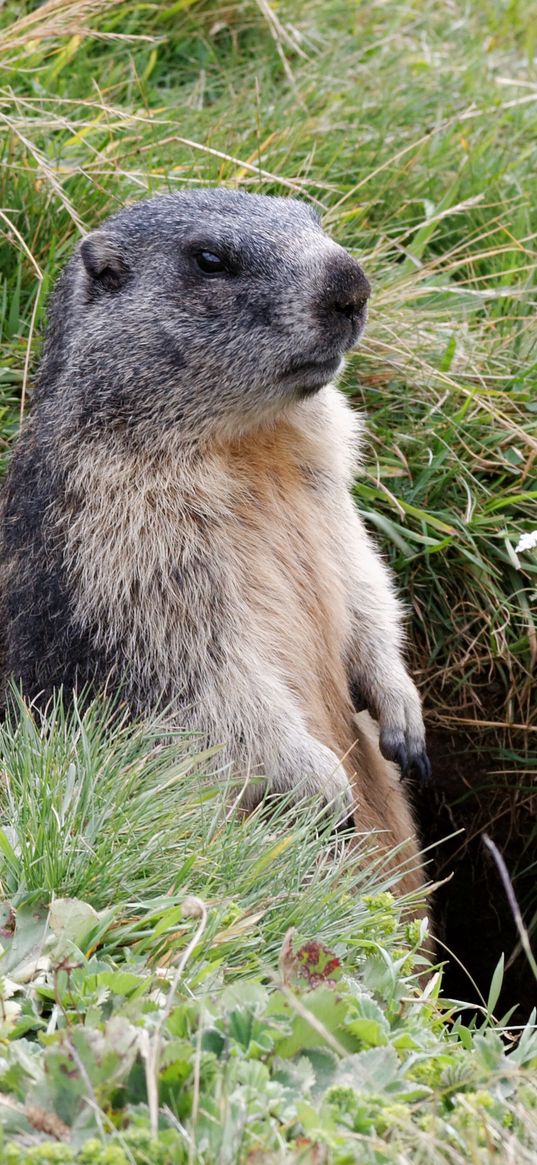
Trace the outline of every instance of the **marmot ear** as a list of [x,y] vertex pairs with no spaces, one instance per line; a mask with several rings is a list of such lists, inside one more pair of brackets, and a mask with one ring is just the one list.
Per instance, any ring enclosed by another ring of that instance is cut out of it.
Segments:
[[121,287],[126,281],[130,273],[129,268],[120,252],[116,242],[100,230],[95,230],[86,237],[80,245],[79,251],[87,273],[93,280],[106,290],[115,290]]

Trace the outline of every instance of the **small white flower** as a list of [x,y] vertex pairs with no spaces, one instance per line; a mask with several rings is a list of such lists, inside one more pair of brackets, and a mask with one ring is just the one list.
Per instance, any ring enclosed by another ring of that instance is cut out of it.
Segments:
[[522,534],[515,549],[516,553],[520,553],[532,549],[537,548],[537,530],[530,531],[532,532]]

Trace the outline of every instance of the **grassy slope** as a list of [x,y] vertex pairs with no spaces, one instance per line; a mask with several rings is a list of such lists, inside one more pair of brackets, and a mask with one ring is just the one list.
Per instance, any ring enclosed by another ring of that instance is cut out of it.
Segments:
[[[537,153],[532,59],[536,25],[526,4],[460,4],[293,4],[279,13],[298,53],[252,2],[217,9],[214,4],[119,5],[51,3],[16,26],[22,6],[9,3],[3,13],[1,105],[4,308],[0,379],[0,420],[5,451],[17,427],[47,290],[77,237],[127,198],[188,183],[227,182],[270,193],[291,190],[316,199],[334,236],[362,257],[376,285],[368,339],[346,373],[346,387],[371,416],[366,473],[356,487],[358,501],[390,554],[413,605],[414,666],[427,694],[430,724],[480,722],[480,738],[517,749],[517,781],[532,764],[522,756],[528,738],[502,726],[537,722],[530,677],[536,646],[531,614],[537,569],[535,555],[513,553],[520,533],[536,527],[535,205],[530,191]],[[346,971],[363,973],[371,924],[390,961],[403,935],[384,934],[383,907],[370,923],[344,892],[308,876],[303,827],[275,857],[272,836],[259,823],[243,853],[232,822],[207,864],[202,843],[206,822],[187,785],[157,827],[165,850],[187,852],[185,877],[165,886],[177,911],[185,892],[199,892],[246,922],[249,974],[273,964],[288,925],[340,947]],[[352,1127],[349,1161],[362,1134],[368,1138],[360,1160],[401,1160],[422,1134],[424,1159],[457,1160],[459,1129],[476,1126],[475,1160],[493,1160],[500,1127],[528,1105],[515,1091],[504,1108],[468,1117],[468,1094],[509,1094],[501,1063],[474,1047],[467,1068],[462,1051],[422,1006],[418,1042],[434,1091],[390,1118],[391,1148],[384,1147],[386,1120],[371,1101],[366,1114],[336,1118]],[[26,862],[9,855],[3,877],[6,893],[22,905],[44,876],[31,860],[31,845],[49,854],[46,890],[87,897],[98,910],[113,903],[130,927],[129,902],[144,896],[131,874],[142,867],[153,900],[139,914],[154,921],[159,866],[154,848],[143,867],[123,831],[102,834],[103,853],[114,855],[94,886],[83,864],[68,876],[57,855],[65,831],[52,834],[46,791],[39,838],[34,838],[35,804],[16,820]],[[155,940],[144,932],[103,948],[106,958],[158,961],[177,946],[177,913]],[[14,1041],[5,1091],[21,1100],[29,1050]],[[283,898],[267,930],[266,869],[283,887],[296,886],[294,905]],[[277,1153],[295,1125],[277,1108],[275,1142],[265,1123],[257,1136]],[[107,1011],[103,1001],[88,1003],[85,964],[75,1010],[97,1024]],[[243,922],[224,945],[221,974],[241,963]],[[220,1094],[249,1111],[244,1089],[221,1065]],[[253,1147],[246,1134],[238,1148],[208,1148],[206,1160],[233,1160]],[[260,846],[268,862],[253,881],[247,858]],[[105,1089],[98,1099],[112,1120],[117,1097]],[[208,925],[203,957],[215,962],[214,931]],[[50,766],[55,780],[67,780],[61,753]],[[219,1023],[228,1024],[230,1004],[218,994]],[[372,1046],[398,1038],[370,1027]],[[182,1034],[196,1030],[198,1018],[178,1019]],[[377,996],[390,1017],[389,990],[377,985]],[[197,1079],[191,1059],[175,1081]],[[267,1052],[265,1063],[274,1085],[278,1062]],[[4,764],[13,771],[12,745],[4,739]],[[131,1104],[144,1093],[136,1079],[127,1095]],[[120,991],[114,1009],[131,1012]],[[176,815],[185,823],[179,840],[174,832]],[[125,757],[110,772],[130,771]],[[53,1105],[36,1081],[37,1099]],[[69,1009],[62,998],[54,1024]],[[23,1006],[40,1012],[32,995]],[[464,1090],[454,1086],[469,1071]],[[92,845],[102,826],[93,824]]]
[[15,728],[0,728],[0,749],[5,775],[2,848],[4,901],[0,907],[2,962],[0,1037],[0,1152],[7,1165],[72,1165],[167,1165],[264,1162],[347,1163],[493,1163],[510,1151],[517,1163],[530,1165],[537,1142],[535,1078],[537,1031],[529,1026],[500,1039],[508,1018],[495,1012],[503,972],[500,964],[477,1021],[453,1020],[454,1007],[439,1000],[439,974],[421,980],[420,922],[405,923],[390,891],[392,880],[375,861],[371,838],[352,846],[332,837],[330,825],[307,806],[291,814],[279,803],[240,822],[229,813],[229,802],[203,779],[203,761],[189,758],[188,740],[163,748],[154,732],[105,721],[102,708],[94,707],[67,720],[57,707],[46,725],[37,726],[23,710]]

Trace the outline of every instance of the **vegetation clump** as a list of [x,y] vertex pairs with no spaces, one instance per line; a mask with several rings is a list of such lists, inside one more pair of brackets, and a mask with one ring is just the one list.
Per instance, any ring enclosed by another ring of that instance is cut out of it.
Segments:
[[[396,879],[375,839],[336,835],[324,809],[310,803],[293,810],[277,801],[238,821],[229,810],[229,800],[203,778],[203,762],[188,740],[159,741],[158,731],[130,725],[96,704],[66,717],[59,700],[49,717],[37,722],[21,703],[15,725],[0,728],[4,791],[0,836],[4,900],[1,908],[0,1125],[5,1165],[58,1162],[108,1165],[230,1161],[362,1162],[435,1161],[492,1161],[508,1145],[520,1163],[533,1160],[537,1031],[531,1022],[522,1030],[507,1029],[510,1016],[496,1013],[504,968],[501,960],[478,1015],[440,998],[441,977],[421,953],[428,923],[416,916],[418,902],[396,898]],[[107,890],[104,853],[111,857]]]

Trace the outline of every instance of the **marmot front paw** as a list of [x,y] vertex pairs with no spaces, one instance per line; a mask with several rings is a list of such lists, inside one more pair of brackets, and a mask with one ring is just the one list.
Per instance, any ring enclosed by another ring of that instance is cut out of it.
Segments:
[[399,765],[402,777],[407,777],[415,773],[423,785],[428,784],[431,778],[431,766],[426,750],[424,737],[415,735],[405,729],[392,727],[386,728],[381,727],[379,742],[380,750],[385,759],[393,761]]
[[419,694],[413,682],[405,673],[398,688],[387,690],[369,700],[364,691],[365,686],[356,682],[352,684],[351,693],[356,710],[367,706],[371,714],[379,722],[379,745],[381,753],[385,758],[398,764],[403,777],[416,774],[422,784],[427,784],[431,778],[431,767],[426,751],[424,727]]

